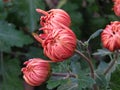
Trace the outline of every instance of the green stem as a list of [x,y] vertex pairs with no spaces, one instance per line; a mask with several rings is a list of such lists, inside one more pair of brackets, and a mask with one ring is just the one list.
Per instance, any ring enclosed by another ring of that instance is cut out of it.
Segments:
[[114,59],[111,61],[109,65],[106,69],[103,74],[106,75],[108,72],[109,74],[110,69],[111,70],[115,63],[118,58],[118,55],[116,51]]
[[67,77],[65,78],[71,77],[76,78],[78,76],[76,74],[70,73],[52,73],[52,76],[56,76]]
[[83,47],[84,45],[84,43],[80,40],[77,39],[78,44],[79,42]]
[[115,64],[115,60],[112,60],[107,68],[104,72],[103,74],[106,75],[111,69],[114,65]]
[[88,50],[88,45],[86,46],[82,41],[77,39],[77,42],[81,44],[83,46],[84,46],[87,51],[87,53],[89,57],[90,58],[91,58],[89,48]]

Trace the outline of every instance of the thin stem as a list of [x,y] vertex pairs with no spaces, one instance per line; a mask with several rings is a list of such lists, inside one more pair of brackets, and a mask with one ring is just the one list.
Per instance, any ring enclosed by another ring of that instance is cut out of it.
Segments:
[[115,60],[112,60],[107,68],[104,72],[103,74],[106,75],[111,69],[114,65],[115,64]]
[[77,42],[84,46],[84,43],[82,41],[77,39]]
[[93,65],[90,59],[85,56],[84,54],[77,50],[75,50],[76,53],[80,55],[80,56],[84,58],[84,61],[85,59],[88,64],[89,64],[91,75],[92,78],[95,79],[94,70]]
[[[94,69],[93,65],[90,59],[85,56],[84,54],[77,50],[75,50],[76,53],[80,55],[80,56],[84,58],[84,60],[87,60],[85,61],[89,64],[91,76],[95,81]],[[99,90],[99,86],[98,88],[97,84],[94,84],[93,86],[93,90]]]
[[103,74],[106,75],[108,72],[109,74],[110,69],[111,70],[115,63],[118,57],[118,55],[119,54],[115,53],[115,57],[114,58],[110,63],[108,67],[106,69]]
[[88,46],[85,46],[85,45],[82,41],[77,39],[77,42],[81,44],[83,46],[84,46],[87,51],[87,53],[89,57],[90,58],[91,58],[89,48],[88,50]]
[[87,49],[87,53],[90,59],[91,59],[91,57],[89,47],[85,48]]
[[55,76],[66,77],[66,78],[71,77],[76,78],[78,76],[76,74],[70,73],[52,73],[52,76]]

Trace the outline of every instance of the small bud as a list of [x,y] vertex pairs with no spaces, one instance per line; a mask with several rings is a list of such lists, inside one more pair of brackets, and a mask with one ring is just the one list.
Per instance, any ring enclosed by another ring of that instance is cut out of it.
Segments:
[[49,76],[50,72],[50,66],[49,62],[51,61],[46,61],[42,59],[38,58],[32,58],[34,59],[29,59],[31,60],[27,61],[23,63],[27,66],[25,67],[24,67],[20,70],[22,71],[24,75],[23,76],[24,79],[29,85],[34,86],[38,86],[45,82]]
[[[52,9],[48,11],[45,11],[40,9],[36,9],[37,12],[44,15],[45,16],[41,16],[40,19],[40,23],[42,27],[44,27],[48,28],[49,26],[49,29],[56,28],[60,28],[60,27],[57,23],[61,23],[62,24],[68,27],[69,27],[71,23],[71,19],[69,15],[67,14],[68,13],[61,9]],[[53,22],[58,22],[56,23],[55,23]]]

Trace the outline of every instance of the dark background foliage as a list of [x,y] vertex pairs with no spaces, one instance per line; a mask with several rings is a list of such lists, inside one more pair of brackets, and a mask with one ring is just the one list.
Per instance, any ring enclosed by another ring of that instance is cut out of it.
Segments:
[[[74,32],[76,34],[77,38],[84,42],[85,41],[90,37],[90,35],[98,30],[103,28],[112,21],[119,20],[119,18],[115,16],[113,10],[112,11],[113,4],[112,0],[0,0],[0,90],[33,90],[33,87],[27,85],[22,78],[21,68],[23,67],[23,62],[31,58],[39,57],[42,58],[46,59],[46,58],[43,53],[43,51],[40,44],[38,44],[37,40],[36,42],[32,36],[32,32],[36,32],[39,28],[40,26],[39,21],[40,15],[34,9],[39,8],[45,10],[49,10],[53,8],[61,8],[68,12],[72,20],[71,28]],[[76,80],[70,79],[60,80],[52,79],[51,80],[52,76],[48,82],[38,87],[35,87],[34,90],[90,90],[85,87],[91,87],[91,84],[95,83],[94,82],[91,78],[85,76],[85,73],[89,71],[87,66],[85,62],[81,61],[83,60],[74,55],[70,60],[52,65],[53,71],[56,72],[66,72],[71,71],[75,73],[80,74],[79,77],[82,77],[83,79]],[[100,80],[98,80],[103,89],[99,89],[102,90],[119,90],[120,86],[120,80],[119,78],[120,74],[119,70],[120,72],[119,65],[116,70],[112,75],[111,79],[110,80],[109,88],[105,89],[106,85],[109,85],[106,83],[105,77],[100,76]],[[100,35],[99,36],[89,42],[89,45],[90,53],[93,53],[97,51],[97,49],[102,48],[101,44]],[[97,57],[94,57],[93,62],[95,65],[96,68],[100,63],[101,58]],[[109,62],[109,58],[105,57],[104,57],[103,61],[107,64]],[[76,81],[80,87],[76,87],[72,89],[66,88],[67,87],[71,87],[76,85]],[[105,66],[105,64],[101,63],[101,65]],[[68,81],[72,81],[69,84]],[[80,67],[79,69],[77,68]]]

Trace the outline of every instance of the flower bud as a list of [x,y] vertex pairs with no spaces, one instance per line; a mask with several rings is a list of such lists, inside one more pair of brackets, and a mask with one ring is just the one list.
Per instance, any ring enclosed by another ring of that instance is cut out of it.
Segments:
[[101,34],[101,39],[104,47],[110,50],[110,51],[114,51],[120,49],[120,22],[118,21],[113,21],[115,22],[111,22],[111,24],[106,26],[106,27]]
[[51,28],[56,27],[61,27],[56,23],[52,23],[55,21],[59,23],[61,23],[66,26],[69,27],[71,23],[71,19],[69,15],[67,14],[68,13],[61,9],[52,9],[48,11],[44,11],[40,9],[36,9],[37,12],[45,15],[43,16],[41,16],[40,21],[41,26],[43,27],[47,27]]
[[24,80],[30,85],[32,86],[36,86],[40,85],[47,80],[48,77],[50,73],[50,66],[49,61],[46,61],[42,59],[38,58],[32,58],[34,59],[29,59],[31,60],[27,61],[23,63],[27,66],[25,67],[24,67],[20,70],[22,71],[24,75],[23,76]]
[[58,62],[62,61],[72,56],[76,47],[76,37],[72,30],[71,30],[67,27],[63,25],[64,28],[57,29],[53,29],[53,31],[47,35],[47,36],[44,40],[42,44],[42,45],[44,49],[44,54],[48,57],[53,61]]
[[113,0],[114,4],[113,9],[116,16],[120,16],[120,0]]

